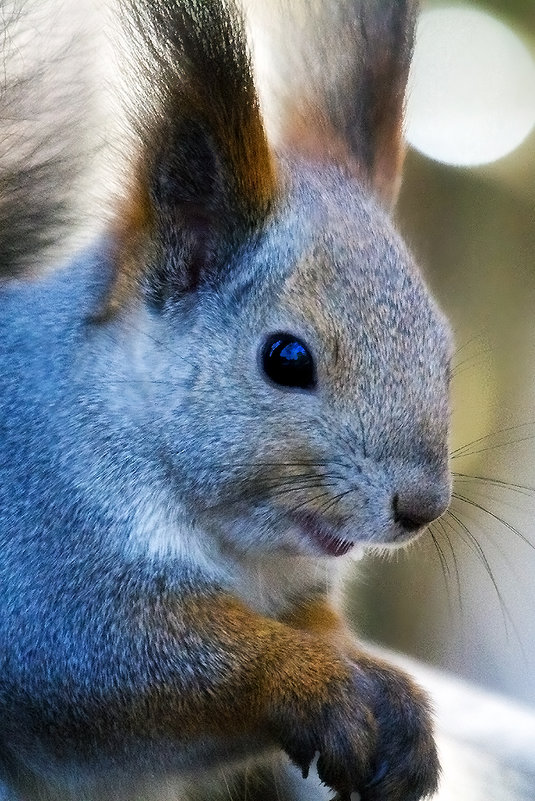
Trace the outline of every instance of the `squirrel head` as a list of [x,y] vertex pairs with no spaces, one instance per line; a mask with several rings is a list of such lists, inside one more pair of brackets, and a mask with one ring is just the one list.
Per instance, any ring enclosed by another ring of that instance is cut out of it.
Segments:
[[[126,198],[113,235],[115,278],[102,319],[137,319],[137,326],[151,333],[144,341],[144,368],[152,377],[149,415],[160,456],[168,463],[175,496],[196,523],[238,552],[280,551],[313,556],[340,556],[356,546],[401,544],[446,510],[450,495],[448,458],[450,331],[391,221],[388,210],[396,196],[403,153],[401,130],[404,94],[412,48],[416,4],[409,1],[310,3],[310,30],[318,31],[285,63],[299,91],[292,99],[287,92],[280,102],[279,141],[269,144],[255,89],[241,15],[232,2],[155,1],[139,7],[131,0],[128,19],[136,51],[141,52],[140,81],[152,86],[135,108],[139,147]],[[325,62],[325,69],[306,69],[316,58],[344,51],[343,63]]]

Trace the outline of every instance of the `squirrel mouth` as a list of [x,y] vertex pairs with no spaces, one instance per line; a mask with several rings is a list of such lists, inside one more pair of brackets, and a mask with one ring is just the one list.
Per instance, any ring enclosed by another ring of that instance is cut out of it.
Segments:
[[292,518],[299,528],[312,543],[318,547],[324,555],[336,557],[344,556],[354,547],[355,543],[342,537],[335,528],[325,522],[320,516],[313,513],[303,512],[297,512],[292,515]]

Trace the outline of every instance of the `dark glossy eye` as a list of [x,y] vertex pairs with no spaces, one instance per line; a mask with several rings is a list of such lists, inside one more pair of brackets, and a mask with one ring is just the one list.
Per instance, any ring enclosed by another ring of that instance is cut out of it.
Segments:
[[261,353],[262,365],[265,372],[269,379],[278,385],[292,388],[313,389],[316,383],[315,369],[313,357],[305,344],[291,334],[278,332],[269,336],[264,345]]

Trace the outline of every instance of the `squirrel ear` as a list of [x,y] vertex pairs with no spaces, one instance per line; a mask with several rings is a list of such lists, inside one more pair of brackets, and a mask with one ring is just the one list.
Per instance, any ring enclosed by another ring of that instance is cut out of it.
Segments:
[[266,215],[275,191],[274,167],[259,109],[241,16],[231,0],[143,0],[122,0],[130,50],[135,56],[132,73],[137,90],[131,116],[138,143],[135,167],[131,171],[128,193],[121,207],[114,232],[116,280],[103,316],[108,316],[142,284],[154,295],[191,289],[207,274],[214,274],[223,263],[228,252]]
[[404,153],[402,129],[405,93],[413,47],[417,2],[412,0],[309,0],[305,8],[290,8],[284,0],[284,10],[277,17],[270,15],[261,0],[256,0],[253,7],[253,20],[269,31],[281,59],[266,78],[268,109],[272,102],[281,121],[275,134],[283,144],[313,159],[341,163],[349,167],[371,186],[387,205],[393,204],[397,196]]

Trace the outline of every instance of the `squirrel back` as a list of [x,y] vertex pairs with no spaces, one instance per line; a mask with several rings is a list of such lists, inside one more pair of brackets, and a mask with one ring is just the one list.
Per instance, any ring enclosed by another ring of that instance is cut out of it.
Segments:
[[[277,745],[305,772],[319,750],[318,775],[346,801],[355,790],[367,801],[416,801],[436,787],[437,763],[426,699],[406,676],[362,652],[329,602],[346,554],[403,544],[444,511],[449,501],[448,441],[450,332],[390,219],[403,153],[400,129],[415,17],[414,2],[310,4],[311,27],[325,23],[326,41],[314,34],[302,59],[306,69],[320,40],[327,59],[336,39],[353,43],[345,60],[284,83],[301,87],[299,96],[280,95],[277,142],[267,137],[240,10],[231,0],[130,0],[122,4],[133,54],[135,148],[112,223],[97,244],[54,273],[32,281],[9,280],[0,288],[2,359],[0,379],[0,578],[5,605],[0,624],[0,719],[0,774],[15,798],[132,800],[149,778],[186,777],[247,755],[258,759]],[[4,257],[2,273],[14,273],[20,257]]]

